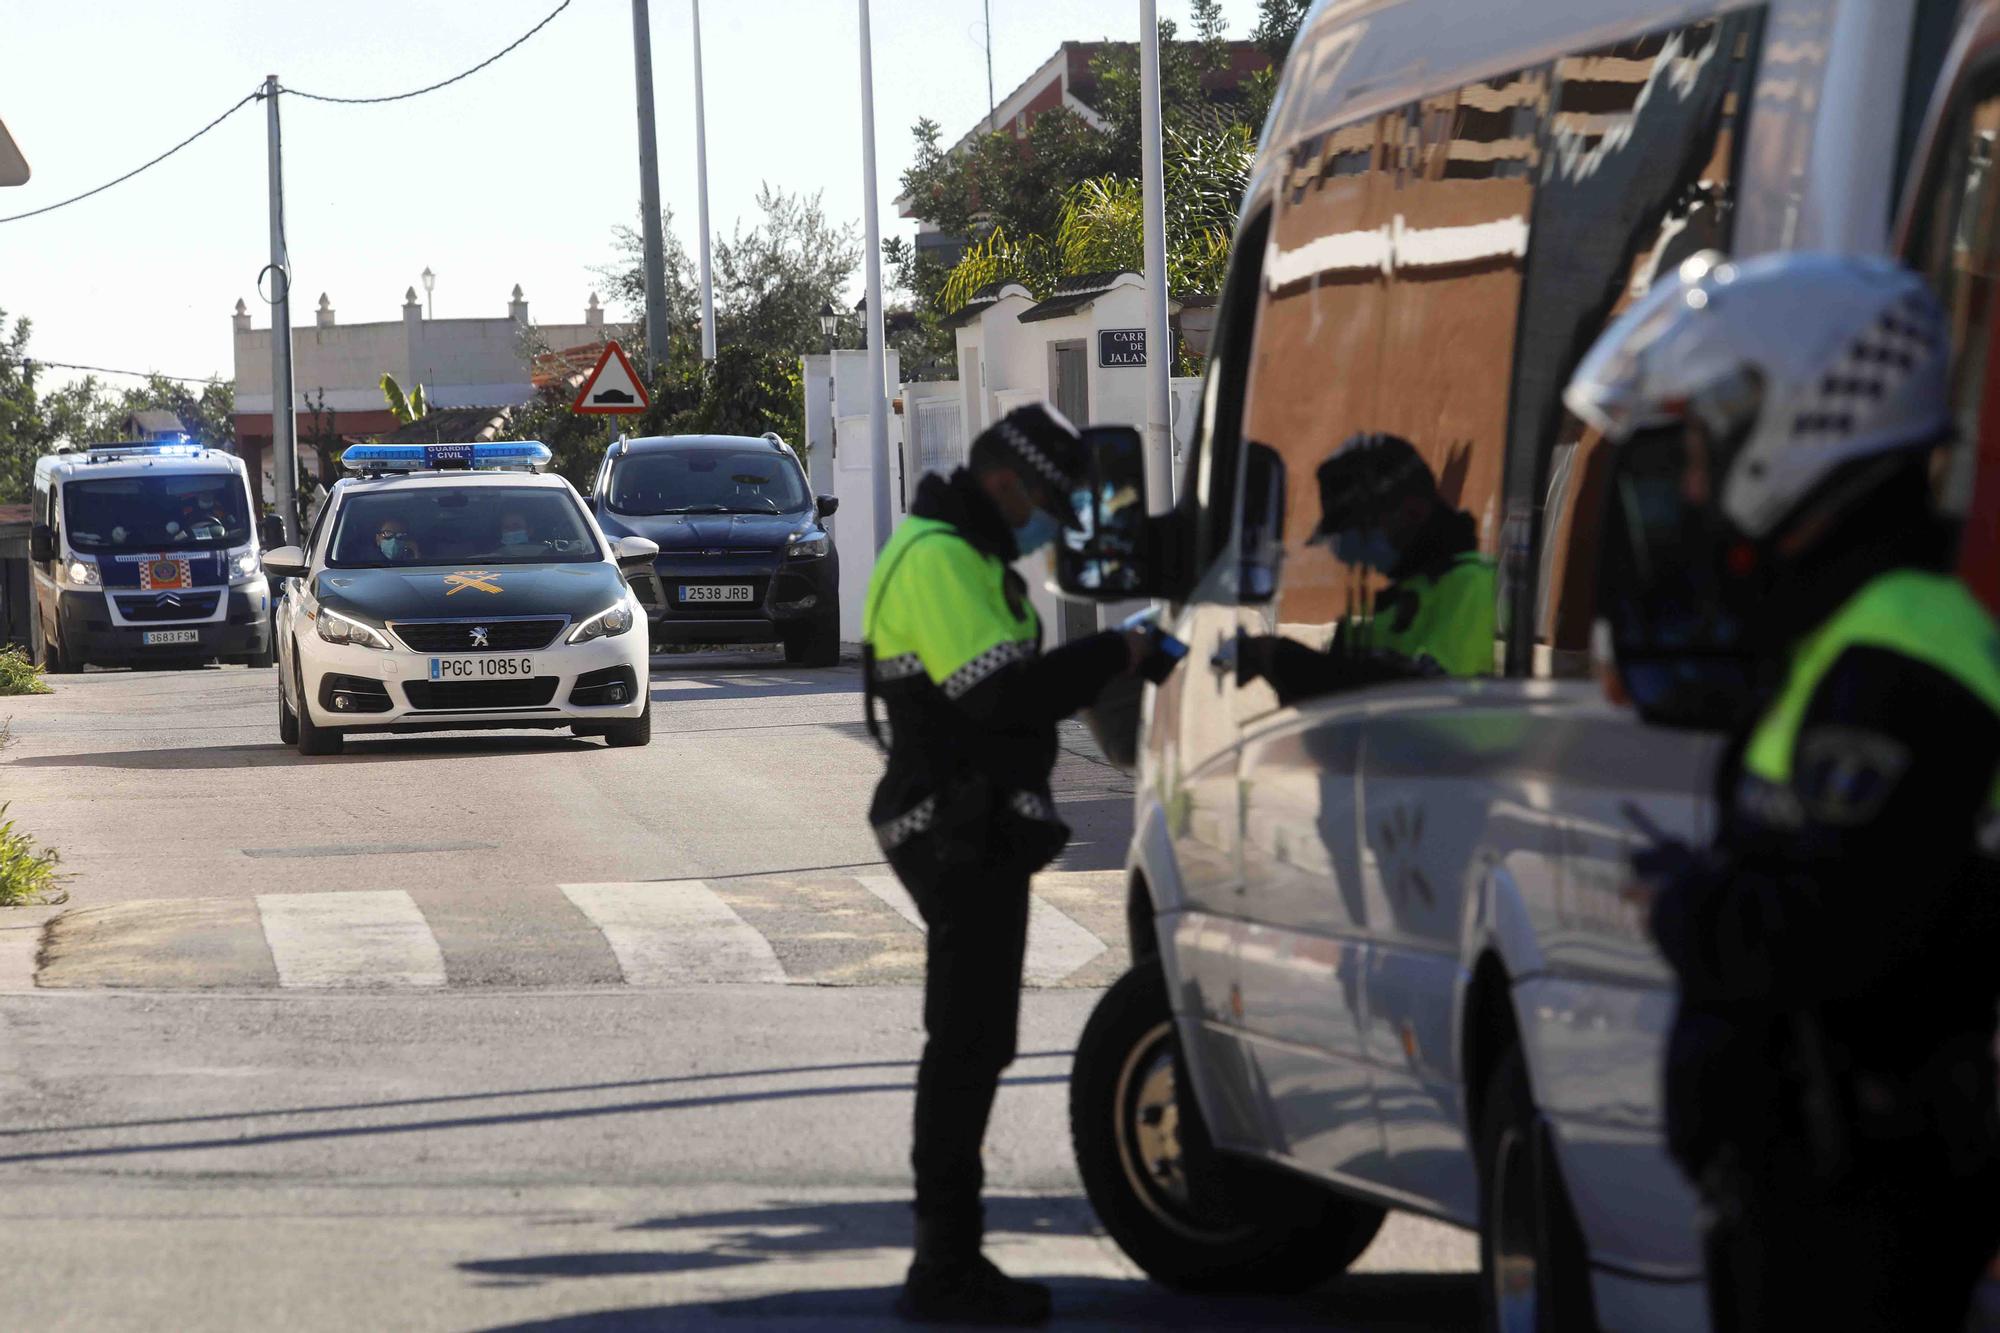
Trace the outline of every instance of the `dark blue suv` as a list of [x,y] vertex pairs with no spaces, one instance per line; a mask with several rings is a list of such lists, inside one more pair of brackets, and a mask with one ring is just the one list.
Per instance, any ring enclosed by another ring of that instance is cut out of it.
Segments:
[[837,508],[835,497],[813,495],[796,454],[774,434],[762,436],[662,436],[620,440],[609,449],[590,497],[599,523],[608,536],[631,535],[653,540],[661,548],[652,572],[631,575],[632,588],[647,609],[652,641],[659,644],[782,642],[787,661],[815,666],[833,665],[839,658],[838,556],[821,520]]

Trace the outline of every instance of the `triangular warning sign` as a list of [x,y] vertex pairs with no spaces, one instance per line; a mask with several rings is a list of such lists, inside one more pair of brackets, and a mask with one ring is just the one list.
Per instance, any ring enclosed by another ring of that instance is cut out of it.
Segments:
[[583,385],[573,404],[573,411],[582,414],[638,414],[648,409],[649,401],[645,389],[619,344],[615,340],[607,343],[603,353]]

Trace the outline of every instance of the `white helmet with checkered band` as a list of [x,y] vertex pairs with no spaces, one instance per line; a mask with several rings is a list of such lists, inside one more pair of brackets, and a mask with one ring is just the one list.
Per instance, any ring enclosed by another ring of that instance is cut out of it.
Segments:
[[1719,510],[1742,535],[1756,542],[1772,535],[1836,473],[1862,459],[1937,445],[1951,430],[1948,390],[1949,340],[1939,303],[1919,275],[1883,259],[1792,252],[1728,264],[1712,254],[1693,257],[1612,324],[1578,368],[1564,396],[1571,411],[1618,443],[1657,428],[1695,428],[1707,437]]

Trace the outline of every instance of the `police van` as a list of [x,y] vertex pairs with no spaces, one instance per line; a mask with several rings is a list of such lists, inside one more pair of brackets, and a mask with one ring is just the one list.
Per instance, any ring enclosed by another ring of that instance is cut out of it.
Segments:
[[551,452],[536,441],[502,443],[352,446],[341,457],[350,475],[334,484],[303,545],[274,549],[264,560],[269,575],[287,581],[277,611],[279,737],[309,756],[339,753],[348,734],[506,728],[566,728],[617,746],[645,746],[651,736],[645,615],[630,586],[630,572],[648,569],[659,548],[641,537],[606,538],[567,480],[543,473]]
[[[1651,723],[1605,695],[1591,643],[1613,450],[1564,410],[1561,394],[1583,352],[1621,311],[1697,251],[1886,250],[1900,180],[1927,170],[1915,147],[1959,18],[1958,0],[1320,0],[1292,50],[1243,202],[1178,510],[1122,555],[1107,544],[1133,524],[1103,514],[1063,586],[1102,598],[1080,574],[1116,564],[1128,593],[1158,597],[1188,660],[1129,713],[1139,783],[1128,871],[1133,970],[1108,992],[1077,1045],[1071,1115],[1082,1180],[1109,1233],[1146,1271],[1186,1288],[1296,1288],[1333,1277],[1363,1252],[1389,1209],[1437,1217],[1480,1233],[1485,1328],[1690,1329],[1706,1324],[1694,1195],[1664,1150],[1658,1072],[1675,990],[1627,888],[1631,853],[1661,832],[1702,841],[1720,737]],[[1239,668],[1245,636],[1278,637],[1319,653],[1370,612],[1383,581],[1312,541],[1321,506],[1314,471],[1345,439],[1376,433],[1407,439],[1495,572],[1483,669],[1289,700]],[[1919,191],[1939,213],[1912,257],[1947,289],[1967,341],[1966,403],[1990,393],[1992,155],[2000,109],[1990,33],[1988,74]],[[1133,442],[1098,450],[1104,493],[1137,481],[1114,474]]]
[[267,667],[271,661],[269,597],[244,461],[235,456],[182,440],[98,445],[40,458],[33,473],[30,540],[34,602],[33,634],[38,659],[51,672],[77,671],[87,664],[145,666],[215,660]]

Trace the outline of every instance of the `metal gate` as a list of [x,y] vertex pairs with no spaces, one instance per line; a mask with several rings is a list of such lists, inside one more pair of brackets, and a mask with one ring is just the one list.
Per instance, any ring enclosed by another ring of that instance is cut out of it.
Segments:
[[966,451],[961,405],[955,398],[916,399],[909,419],[914,443],[913,456],[919,476],[930,473],[946,475],[965,463]]

